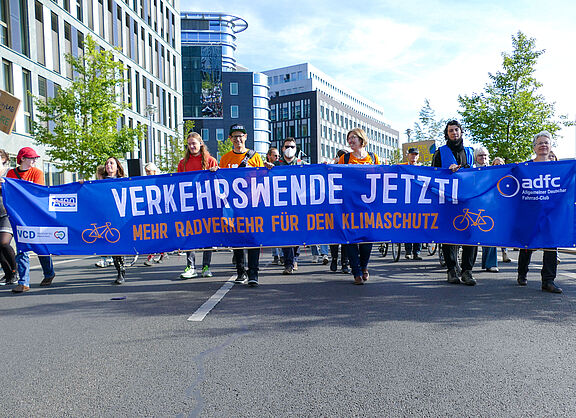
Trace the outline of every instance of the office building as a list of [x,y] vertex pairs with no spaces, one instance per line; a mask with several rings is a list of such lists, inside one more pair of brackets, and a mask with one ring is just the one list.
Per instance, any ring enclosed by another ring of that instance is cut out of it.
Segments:
[[181,12],[182,40],[182,85],[184,114],[184,120],[191,120],[195,122],[194,130],[200,133],[213,155],[217,154],[217,142],[228,138],[228,128],[234,124],[244,125],[248,133],[247,147],[264,154],[269,146],[270,134],[269,111],[269,97],[268,79],[264,74],[251,72],[237,64],[235,57],[237,34],[247,29],[248,25],[246,21],[238,17],[220,13],[203,13]]
[[339,149],[347,148],[346,135],[349,130],[359,127],[365,130],[369,139],[367,150],[375,153],[384,161],[390,160],[399,146],[399,132],[393,129],[385,122],[384,111],[381,107],[346,88],[310,64],[306,63],[271,70],[263,72],[268,76],[270,85],[270,116],[272,131],[271,145],[280,148],[285,137],[293,137],[310,163],[331,162]]
[[119,48],[113,55],[126,66],[125,78],[129,81],[124,85],[123,98],[131,105],[120,122],[132,126],[143,124],[150,128],[147,137],[125,158],[138,158],[144,161],[154,161],[177,128],[182,117],[180,27],[178,0],[0,0],[0,89],[6,90],[22,100],[14,131],[10,136],[0,132],[0,145],[14,156],[22,146],[33,146],[44,159],[38,167],[44,170],[47,184],[56,184],[71,180],[71,176],[59,172],[56,166],[46,159],[45,149],[35,144],[31,136],[32,122],[36,116],[33,101],[27,91],[38,97],[53,97],[59,88],[67,86],[73,78],[72,67],[65,61],[65,53],[77,56],[82,53],[85,37],[90,34],[99,46],[108,50]]

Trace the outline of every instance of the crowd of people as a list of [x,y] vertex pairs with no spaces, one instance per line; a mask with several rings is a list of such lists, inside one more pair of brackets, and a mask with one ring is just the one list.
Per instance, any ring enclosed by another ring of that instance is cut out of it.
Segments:
[[[222,156],[219,163],[210,153],[199,134],[192,131],[187,137],[185,155],[178,165],[178,172],[205,170],[215,171],[222,168],[264,167],[271,169],[277,166],[289,166],[306,164],[297,155],[297,146],[294,138],[285,138],[281,150],[271,146],[264,161],[258,153],[246,147],[247,131],[242,125],[236,124],[230,127],[229,134],[233,149]],[[352,274],[354,285],[363,285],[370,279],[369,265],[372,248],[372,243],[310,245],[313,261],[329,266],[330,272],[337,272],[339,255],[342,273]],[[454,120],[447,123],[444,132],[446,144],[438,148],[432,157],[432,166],[445,168],[454,172],[467,168],[488,166],[491,162],[488,150],[484,147],[473,148],[464,145],[462,126]],[[28,252],[19,251],[15,252],[11,244],[13,233],[0,193],[0,263],[4,272],[3,284],[17,284],[11,291],[17,294],[30,290],[30,264]],[[478,246],[442,244],[441,250],[447,269],[447,283],[475,286],[478,282],[472,273],[476,262]],[[44,177],[41,171],[34,166],[39,156],[31,147],[23,147],[17,155],[17,167],[10,169],[10,158],[4,150],[0,150],[0,178],[4,176],[44,185]],[[363,129],[355,128],[348,132],[346,139],[351,151],[339,150],[334,164],[381,164],[378,156],[367,150],[368,138]],[[257,248],[233,249],[233,260],[236,270],[236,283],[246,283],[252,287],[258,286],[261,249]],[[541,272],[542,291],[562,294],[562,289],[555,284],[558,256],[556,248],[544,249],[543,265]],[[203,249],[202,269],[197,269],[195,251],[186,251],[186,266],[179,278],[212,277],[211,267],[212,249]],[[282,274],[289,275],[298,270],[299,246],[272,248],[273,264],[283,266]],[[537,134],[533,140],[534,162],[557,161],[551,149],[552,135],[544,131]],[[96,179],[113,179],[125,177],[126,173],[120,161],[114,157],[110,157],[97,169]],[[533,250],[519,249],[517,283],[521,286],[527,285],[527,274]],[[498,273],[498,249],[494,247],[482,247],[482,270]],[[51,255],[39,256],[44,277],[39,286],[50,286],[55,276]],[[126,264],[123,256],[114,256],[110,258],[118,274],[112,284],[121,285],[126,281]],[[421,243],[405,243],[406,259],[421,260]],[[418,165],[419,152],[417,148],[408,148],[406,165]],[[166,254],[149,254],[143,265],[150,266],[155,262],[162,262]],[[154,162],[145,166],[146,175],[156,175],[160,173]],[[502,262],[511,262],[506,248],[502,248]],[[107,267],[109,257],[102,257],[96,266]],[[496,156],[491,165],[506,164],[502,158]]]

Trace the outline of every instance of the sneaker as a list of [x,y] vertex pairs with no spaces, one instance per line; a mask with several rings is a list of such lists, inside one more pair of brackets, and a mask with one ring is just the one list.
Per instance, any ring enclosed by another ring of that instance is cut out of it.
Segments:
[[275,265],[279,265],[280,260],[279,257],[280,256],[274,256],[272,264]]
[[13,294],[14,293],[21,293],[26,292],[30,290],[29,286],[23,285],[22,286],[21,284],[12,289]]
[[12,271],[11,274],[9,274],[4,276],[2,282],[0,282],[0,285],[10,285],[15,284],[19,281],[18,280],[16,271]]
[[153,261],[156,263],[160,264],[164,262],[164,260],[168,257],[164,254],[161,254],[159,257],[154,259]]
[[285,268],[282,274],[285,275],[291,275],[293,272],[293,267],[291,266],[289,266]]
[[298,270],[298,266],[297,262],[294,262],[293,269],[295,271],[297,271]]
[[416,260],[423,260],[423,258],[419,255],[421,254],[415,254],[414,256],[413,254],[413,259]]
[[108,259],[102,258],[97,262],[95,264],[96,267],[104,268],[109,266],[110,265],[107,260]]
[[318,261],[318,256],[312,256],[312,263],[317,263]]
[[342,273],[347,274],[351,274],[351,271],[348,265],[344,265],[343,267],[342,265]]
[[327,255],[323,255],[322,258],[322,263],[323,265],[327,265],[330,261]]
[[526,276],[518,275],[517,281],[518,285],[522,286],[526,286],[527,284],[527,280]]
[[209,266],[204,266],[202,269],[202,277],[213,277],[213,275],[211,271],[210,270]]
[[145,261],[144,264],[146,266],[152,266],[153,264],[153,260],[149,259]]
[[454,270],[449,270],[447,273],[447,280],[449,283],[456,284],[460,284],[461,282],[456,271]]
[[258,279],[256,278],[252,278],[248,280],[248,286],[253,287],[257,287],[258,285]]
[[473,286],[477,284],[476,280],[473,278],[472,274],[473,273],[469,270],[462,272],[462,279],[461,277],[462,282],[466,285]]
[[115,285],[121,285],[125,283],[125,270],[123,269],[119,271],[116,280],[112,283]]
[[233,281],[238,284],[242,284],[246,282],[247,278],[247,276],[246,272],[242,272],[237,274],[237,278]]
[[190,266],[187,266],[184,271],[180,276],[181,279],[188,279],[193,278],[198,276],[199,275],[195,272],[195,268]]
[[332,272],[336,272],[337,270],[337,260],[335,259],[333,259],[330,264],[330,271]]
[[542,283],[542,291],[544,291],[552,293],[561,293],[563,292],[562,289],[555,284],[554,281],[548,281]]
[[51,285],[53,280],[55,276],[55,273],[52,277],[46,278],[45,278],[41,281],[40,286],[46,287],[44,286],[49,286]]
[[412,258],[411,254],[406,254],[405,257],[405,259],[411,259]]
[[487,272],[491,272],[495,273],[499,272],[499,271],[498,267],[491,267],[486,269]]

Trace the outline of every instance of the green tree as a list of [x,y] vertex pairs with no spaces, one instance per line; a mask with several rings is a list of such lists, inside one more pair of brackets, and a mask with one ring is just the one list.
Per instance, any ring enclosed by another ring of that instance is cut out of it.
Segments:
[[229,137],[222,141],[218,141],[217,144],[219,157],[221,157],[226,153],[232,150],[233,149],[233,145],[231,140],[230,137]]
[[534,78],[535,67],[538,59],[545,51],[535,49],[535,38],[529,38],[520,31],[512,37],[513,53],[502,53],[503,61],[502,70],[494,74],[489,73],[490,80],[480,94],[475,93],[470,96],[459,96],[460,110],[463,124],[470,133],[473,141],[478,142],[485,146],[492,156],[502,157],[508,162],[517,162],[526,160],[531,156],[533,136],[540,131],[547,130],[553,134],[561,129],[562,125],[567,126],[571,124],[565,115],[555,116],[555,104],[547,102],[544,96],[537,91],[543,85]]
[[143,125],[137,128],[125,126],[119,128],[118,124],[123,112],[130,105],[123,101],[119,93],[126,82],[123,76],[125,68],[119,61],[114,61],[112,52],[101,49],[88,34],[86,40],[84,54],[76,57],[66,53],[65,59],[71,64],[74,74],[74,79],[70,85],[60,90],[54,98],[45,99],[35,97],[39,122],[34,122],[33,133],[36,143],[47,146],[47,153],[54,162],[64,170],[78,173],[84,178],[88,178],[95,174],[97,166],[111,156],[122,158],[134,148],[136,142],[143,137],[145,130]]
[[195,122],[190,120],[184,121],[182,137],[178,132],[176,136],[172,136],[169,138],[167,146],[163,147],[161,154],[157,156],[157,163],[159,170],[165,173],[177,172],[178,165],[181,159],[183,158],[187,144],[186,140],[188,136],[195,128]]
[[436,121],[435,112],[432,108],[428,99],[425,99],[425,102],[419,113],[419,122],[414,123],[414,141],[434,140],[441,143],[445,142],[443,132],[445,121],[441,119]]

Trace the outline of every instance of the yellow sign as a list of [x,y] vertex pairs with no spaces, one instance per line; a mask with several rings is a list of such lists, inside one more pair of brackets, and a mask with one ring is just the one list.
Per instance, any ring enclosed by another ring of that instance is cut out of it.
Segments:
[[425,140],[427,141],[411,142],[402,144],[402,150],[403,162],[407,162],[407,156],[409,148],[417,148],[419,152],[419,162],[430,162],[436,149],[436,145],[434,140]]
[[16,115],[18,111],[20,104],[20,100],[7,92],[0,90],[0,131],[10,135],[13,128],[15,121]]

